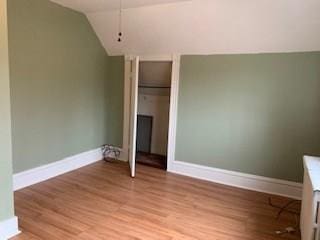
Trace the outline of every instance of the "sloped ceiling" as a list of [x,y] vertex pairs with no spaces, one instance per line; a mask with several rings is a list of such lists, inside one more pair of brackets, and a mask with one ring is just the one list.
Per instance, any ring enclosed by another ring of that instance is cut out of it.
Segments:
[[117,7],[120,1],[112,0],[52,0],[63,5],[85,13],[105,48],[110,55],[134,54],[147,55],[171,54],[175,53],[182,54],[213,54],[236,53],[285,52],[310,51],[320,51],[320,0],[194,0],[190,1],[150,0],[123,0],[124,9],[123,16],[123,40],[120,44],[117,39],[119,20]]
[[[120,2],[120,0],[52,0],[52,1],[69,8],[86,13],[106,11],[119,10]],[[184,1],[188,1],[186,0],[122,0],[121,4],[123,9],[135,8],[139,7],[157,5],[162,4],[179,2]]]

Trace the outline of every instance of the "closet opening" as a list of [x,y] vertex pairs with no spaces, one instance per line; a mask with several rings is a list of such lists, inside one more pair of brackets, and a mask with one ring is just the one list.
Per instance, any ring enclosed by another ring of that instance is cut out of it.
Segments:
[[172,70],[172,61],[140,61],[139,65],[138,84],[137,119],[136,144],[136,162],[142,164],[161,169],[167,170],[167,160],[168,138],[169,123],[170,101]]

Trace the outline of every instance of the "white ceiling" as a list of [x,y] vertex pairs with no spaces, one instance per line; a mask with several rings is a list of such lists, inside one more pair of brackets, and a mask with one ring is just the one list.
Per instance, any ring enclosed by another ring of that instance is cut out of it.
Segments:
[[54,1],[81,11],[85,13],[106,50],[110,55],[133,54],[147,55],[174,54],[204,54],[282,52],[311,51],[320,50],[320,0],[204,0],[180,1],[140,0],[124,0],[125,6],[134,7],[123,11],[123,39],[122,43],[117,43],[118,25],[118,11],[114,11],[117,1],[111,0],[54,0]]
[[[120,6],[120,0],[50,0],[66,7],[68,7],[85,13],[94,12],[107,11],[118,10]],[[164,4],[172,3],[176,2],[187,1],[185,0],[122,0],[122,6],[124,9],[141,7],[146,6]]]

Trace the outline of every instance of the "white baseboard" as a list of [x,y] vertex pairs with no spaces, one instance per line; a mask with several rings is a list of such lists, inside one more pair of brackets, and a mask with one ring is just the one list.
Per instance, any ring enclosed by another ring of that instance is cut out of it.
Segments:
[[18,173],[13,175],[13,186],[15,191],[26,187],[49,179],[57,176],[77,169],[96,162],[102,160],[102,153],[100,148],[93,150],[75,155],[53,163],[42,166]]
[[0,222],[0,240],[6,240],[15,236],[19,234],[20,232],[18,229],[18,221],[17,217],[14,217],[7,220]]
[[294,182],[287,181],[264,177],[254,175],[231,171],[208,167],[179,161],[173,161],[168,170],[170,172],[188,176],[217,183],[223,184],[240,188],[261,192],[278,195],[300,200],[302,196],[302,184]]
[[[262,192],[288,197],[296,199],[301,199],[302,195],[302,184],[293,182],[258,176],[254,175],[208,167],[179,161],[173,161],[169,166],[168,171],[171,172],[196,178],[227,185]],[[13,177],[13,183],[15,191],[23,188],[49,179],[57,176],[77,169],[96,162],[102,159],[101,149],[100,148],[72,156],[53,163],[15,174]],[[119,160],[126,160],[122,157],[123,153],[122,149],[119,149],[121,153]]]

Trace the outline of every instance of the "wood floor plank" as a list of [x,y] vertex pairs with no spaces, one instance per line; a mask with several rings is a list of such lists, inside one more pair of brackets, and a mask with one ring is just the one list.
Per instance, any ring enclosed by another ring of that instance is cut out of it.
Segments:
[[[123,240],[255,240],[278,240],[288,239],[296,240],[300,239],[299,232],[277,236],[274,231],[290,226],[295,226],[297,220],[292,214],[284,213],[280,219],[276,219],[277,210],[267,204],[270,196],[276,204],[284,205],[289,199],[208,182],[168,173],[162,170],[141,165],[137,165],[137,175],[135,179],[129,178],[129,171],[127,163],[117,162],[107,163],[102,161],[21,190],[15,193],[15,207],[22,233],[12,240],[62,240],[66,239],[75,240],[104,240],[108,239]],[[299,203],[292,207],[299,212]]]

